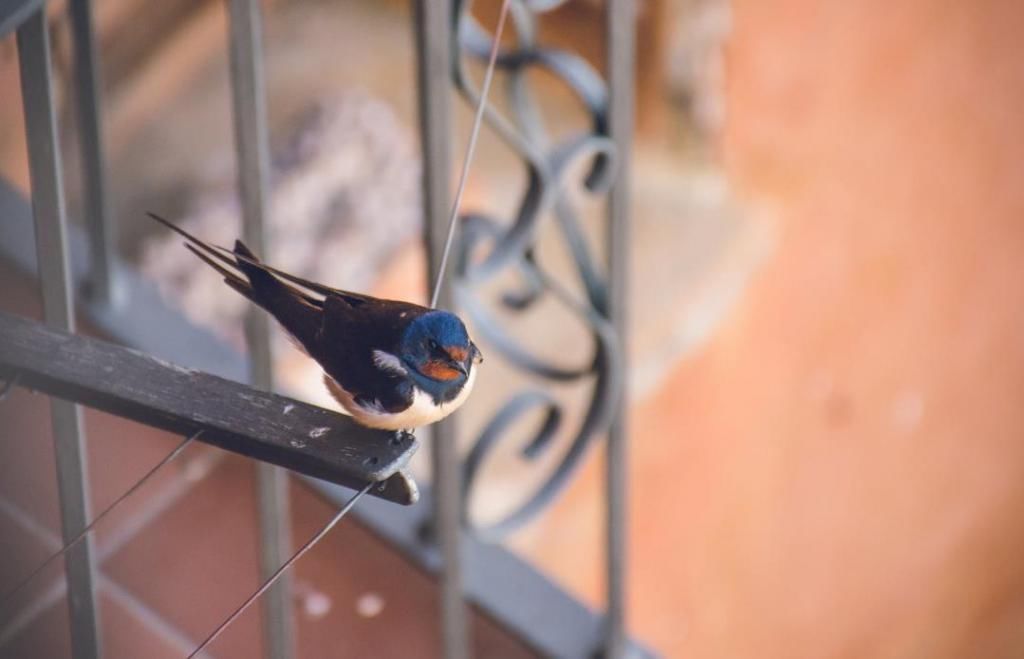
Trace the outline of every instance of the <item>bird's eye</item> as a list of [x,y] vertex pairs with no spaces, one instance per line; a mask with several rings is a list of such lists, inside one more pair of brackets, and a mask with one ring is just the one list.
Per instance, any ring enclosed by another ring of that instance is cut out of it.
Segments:
[[440,350],[440,346],[435,339],[430,339],[428,342],[428,346],[431,350],[432,351],[436,352]]

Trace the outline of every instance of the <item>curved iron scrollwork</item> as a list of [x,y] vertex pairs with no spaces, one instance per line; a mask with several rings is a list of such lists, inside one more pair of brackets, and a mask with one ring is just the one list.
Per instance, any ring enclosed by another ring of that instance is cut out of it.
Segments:
[[[485,122],[523,159],[528,181],[512,223],[506,226],[482,214],[463,215],[452,274],[455,299],[472,320],[483,339],[519,369],[552,382],[592,382],[588,409],[553,472],[518,507],[493,524],[477,525],[469,518],[469,506],[479,470],[514,423],[528,414],[543,411],[543,421],[521,453],[525,460],[535,460],[550,449],[566,418],[558,401],[543,389],[524,389],[502,405],[477,438],[463,465],[463,521],[476,534],[488,540],[498,540],[542,511],[568,482],[591,443],[607,429],[624,385],[617,333],[607,317],[607,285],[589,250],[576,211],[566,196],[571,167],[584,163],[589,166],[581,186],[592,196],[606,193],[614,179],[615,145],[607,136],[607,87],[598,73],[579,55],[537,44],[537,15],[561,5],[565,0],[512,0],[509,17],[515,22],[516,46],[499,51],[496,65],[506,81],[510,112],[508,116],[489,105],[485,110]],[[580,365],[553,364],[531,352],[504,329],[480,294],[481,285],[510,270],[518,272],[523,285],[500,296],[501,306],[522,314],[547,295],[573,315],[592,337],[591,359]],[[557,143],[550,140],[525,75],[539,66],[568,86],[591,118],[590,126],[577,135]],[[494,39],[471,15],[469,0],[456,0],[452,17],[456,37],[452,72],[457,88],[475,106],[480,94],[468,72],[468,59],[486,60]],[[540,224],[553,217],[572,258],[584,295],[582,299],[548,275],[535,258],[534,246]],[[471,260],[468,255],[484,253],[483,259]]]

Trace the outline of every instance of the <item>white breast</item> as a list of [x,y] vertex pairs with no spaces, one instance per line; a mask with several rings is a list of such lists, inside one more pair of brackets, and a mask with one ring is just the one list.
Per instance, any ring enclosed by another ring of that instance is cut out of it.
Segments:
[[389,413],[374,405],[361,405],[356,403],[352,395],[341,387],[335,380],[325,373],[324,378],[326,386],[332,395],[347,412],[362,424],[369,427],[390,430],[400,430],[411,429],[437,422],[458,409],[468,398],[474,385],[477,370],[476,364],[472,364],[466,382],[456,397],[451,402],[436,404],[430,395],[414,386],[413,401],[409,407],[398,413]]

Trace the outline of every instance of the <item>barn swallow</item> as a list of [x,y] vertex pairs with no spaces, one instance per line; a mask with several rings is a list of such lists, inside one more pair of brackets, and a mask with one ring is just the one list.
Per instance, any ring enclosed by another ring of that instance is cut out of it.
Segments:
[[293,340],[295,344],[321,366],[328,391],[347,413],[364,426],[389,430],[406,430],[434,423],[461,407],[471,392],[482,356],[459,317],[451,313],[401,301],[382,299],[333,288],[292,275],[262,263],[240,240],[235,242],[233,251],[205,242],[151,212],[150,217],[182,236],[188,249],[223,276],[229,286],[272,315]]

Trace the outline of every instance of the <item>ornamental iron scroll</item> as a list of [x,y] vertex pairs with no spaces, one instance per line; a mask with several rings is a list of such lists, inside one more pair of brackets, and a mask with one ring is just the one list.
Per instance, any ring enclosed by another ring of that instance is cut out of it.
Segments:
[[[453,269],[453,289],[457,304],[472,320],[480,337],[518,369],[553,383],[592,381],[588,407],[554,471],[519,505],[496,522],[483,525],[470,520],[469,504],[482,466],[511,427],[527,414],[542,412],[542,423],[520,452],[524,459],[533,461],[550,450],[566,416],[559,402],[543,388],[527,388],[512,396],[497,411],[474,442],[462,467],[463,523],[482,539],[498,540],[527,522],[549,505],[569,481],[592,442],[608,430],[622,394],[623,375],[619,336],[608,317],[607,281],[595,263],[576,212],[566,195],[571,168],[583,162],[588,168],[581,187],[590,195],[606,195],[615,177],[615,143],[607,137],[608,86],[592,66],[577,54],[537,44],[537,15],[560,6],[564,1],[513,0],[509,9],[516,28],[516,45],[499,51],[496,66],[505,76],[509,115],[488,105],[483,116],[489,127],[523,160],[528,180],[512,222],[506,226],[485,214],[463,214]],[[521,287],[505,291],[498,302],[506,310],[523,314],[544,296],[550,296],[585,328],[592,338],[591,356],[584,364],[558,365],[536,355],[506,331],[491,310],[492,302],[482,300],[481,285],[510,270],[519,274]],[[548,135],[526,77],[533,68],[543,69],[569,88],[591,118],[590,125],[575,136],[555,142]],[[457,0],[453,5],[453,33],[457,35],[451,69],[457,89],[475,107],[481,97],[468,72],[469,59],[487,59],[493,40],[471,14],[469,0]],[[548,274],[536,259],[534,248],[540,224],[551,216],[555,220],[585,294],[581,298]],[[469,255],[484,253],[483,258],[472,260]]]

